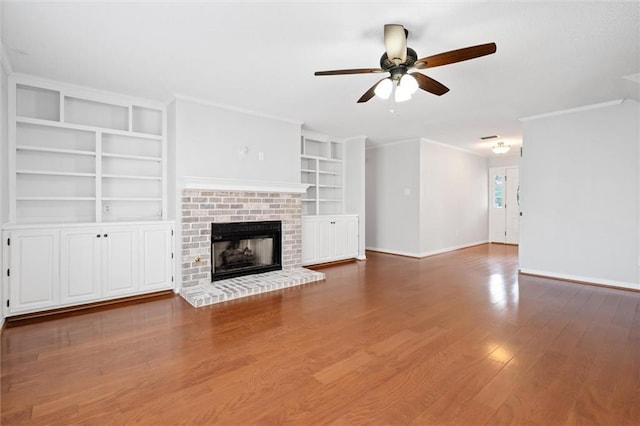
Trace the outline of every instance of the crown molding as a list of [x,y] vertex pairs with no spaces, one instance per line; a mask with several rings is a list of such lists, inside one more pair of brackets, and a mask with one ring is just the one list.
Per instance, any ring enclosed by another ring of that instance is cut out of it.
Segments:
[[200,98],[178,94],[174,94],[172,98],[167,103],[167,105],[175,100],[179,100],[222,109],[241,113],[258,117],[282,122],[292,124],[299,126],[302,126],[303,122],[256,111],[215,102]]
[[567,109],[525,117],[518,119],[522,122],[531,121],[539,119],[557,116],[579,112],[595,109],[604,108],[621,104],[625,99],[616,99],[616,100],[599,103],[573,108]]
[[415,138],[405,139],[398,141],[392,141],[383,143],[373,144],[370,145],[365,147],[366,150],[378,149],[396,145],[414,142],[419,142],[422,138],[417,137]]
[[4,69],[7,74],[11,74],[13,71],[6,49],[2,42],[0,40],[0,64]]
[[484,158],[488,157],[486,156],[467,149],[452,145],[436,141],[431,140],[426,138],[420,138],[421,142],[425,142],[451,149],[459,151],[479,157]]

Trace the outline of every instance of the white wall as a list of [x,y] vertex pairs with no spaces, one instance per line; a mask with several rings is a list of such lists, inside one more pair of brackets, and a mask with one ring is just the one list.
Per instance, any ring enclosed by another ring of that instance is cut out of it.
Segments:
[[496,167],[515,167],[519,166],[520,162],[519,149],[514,153],[509,152],[509,155],[498,155],[489,157],[488,162],[489,168]]
[[[8,196],[8,179],[7,177],[8,169],[8,75],[11,71],[11,67],[5,54],[1,37],[0,40],[0,226],[8,221],[8,211],[9,207]],[[0,245],[0,259],[4,259],[4,254],[3,252],[6,247],[4,241]],[[4,305],[4,286],[0,284],[0,300]],[[5,322],[0,308],[0,327]],[[2,5],[0,1],[0,24],[2,21]],[[2,32],[0,29],[0,37]],[[3,271],[5,269],[3,264]]]
[[359,243],[358,258],[365,259],[366,212],[365,185],[365,145],[366,137],[356,137],[345,140],[344,144],[345,160],[344,158],[345,170],[345,214],[357,214],[359,218]]
[[521,271],[598,283],[638,288],[640,199],[639,170],[639,140],[640,114],[638,102],[626,100],[621,103],[533,118],[523,120],[524,152],[521,162],[521,204],[520,265]]
[[371,249],[415,256],[420,252],[420,142],[418,139],[370,148],[366,150],[366,248]]
[[366,150],[366,249],[419,257],[426,256],[486,242],[488,238],[488,159],[446,145],[424,139],[417,139],[372,147]]
[[[175,171],[178,179],[185,176],[257,181],[296,183],[300,181],[300,161],[299,156],[301,129],[301,124],[238,111],[195,101],[178,98],[175,102]],[[248,150],[246,155],[240,154],[245,146]]]
[[420,234],[421,242],[420,251],[423,256],[486,242],[488,237],[488,163],[486,158],[442,144],[422,139],[420,157],[421,165],[421,225]]

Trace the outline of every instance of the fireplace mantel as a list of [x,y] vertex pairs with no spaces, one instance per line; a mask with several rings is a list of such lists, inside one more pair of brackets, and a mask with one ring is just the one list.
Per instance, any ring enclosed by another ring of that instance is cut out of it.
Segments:
[[179,180],[181,189],[194,189],[236,191],[253,191],[264,192],[287,193],[304,194],[309,185],[307,184],[294,183],[245,180],[227,179],[200,177],[183,177]]

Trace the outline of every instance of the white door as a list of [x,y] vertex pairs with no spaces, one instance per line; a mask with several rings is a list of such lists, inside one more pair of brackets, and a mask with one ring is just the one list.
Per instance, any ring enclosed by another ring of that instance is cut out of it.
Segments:
[[61,302],[66,304],[89,301],[99,298],[101,294],[100,283],[100,259],[102,235],[99,228],[80,228],[78,229],[62,229],[61,234],[61,263],[60,267],[61,281]]
[[140,257],[141,261],[140,270],[140,277],[141,289],[145,290],[164,289],[172,287],[172,262],[171,258],[172,250],[171,226],[167,225],[155,226],[143,227],[140,232]]
[[511,244],[519,244],[519,223],[520,217],[519,194],[519,168],[507,168],[506,171],[507,180],[506,191],[506,203],[505,207],[506,215],[505,219],[506,243]]
[[138,290],[139,272],[138,228],[113,228],[103,228],[102,239],[102,284],[105,296],[109,296],[126,295],[134,293]]
[[519,167],[498,167],[500,168],[490,168],[490,241],[499,243],[518,244],[519,238]]
[[59,302],[59,235],[58,230],[47,230],[21,231],[12,231],[9,235],[10,240],[9,255],[9,303],[8,310],[11,314],[35,311],[57,306]]

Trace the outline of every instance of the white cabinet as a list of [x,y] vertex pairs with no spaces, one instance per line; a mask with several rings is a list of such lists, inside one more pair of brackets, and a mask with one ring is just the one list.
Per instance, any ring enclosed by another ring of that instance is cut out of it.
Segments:
[[138,290],[139,276],[139,232],[144,232],[133,227],[102,228],[101,256],[102,262],[102,287],[106,296],[119,296],[131,294]]
[[302,261],[303,265],[307,265],[323,263],[358,257],[358,215],[337,215],[335,216],[307,216],[302,218]]
[[78,229],[61,229],[61,257],[60,266],[61,288],[61,302],[65,304],[78,303],[93,300],[100,296],[101,269],[100,265],[101,261],[100,253],[101,233],[100,228],[82,228]]
[[3,241],[7,244],[9,259],[6,263],[9,267],[6,273],[7,281],[15,284],[9,286],[8,291],[3,294],[8,294],[8,299],[4,306],[10,312],[16,314],[47,309],[56,307],[59,302],[59,267],[60,263],[59,234],[58,230],[43,229],[39,230],[22,231],[5,237]]
[[7,245],[5,264],[9,265],[5,281],[8,297],[5,307],[6,316],[95,302],[173,288],[173,227],[172,223],[157,224],[82,226],[66,226],[37,229],[20,228],[5,231],[3,237]]
[[140,239],[141,243],[140,282],[141,288],[145,290],[154,290],[166,288],[167,284],[172,282],[172,248],[171,228],[168,226],[150,226],[141,230]]

